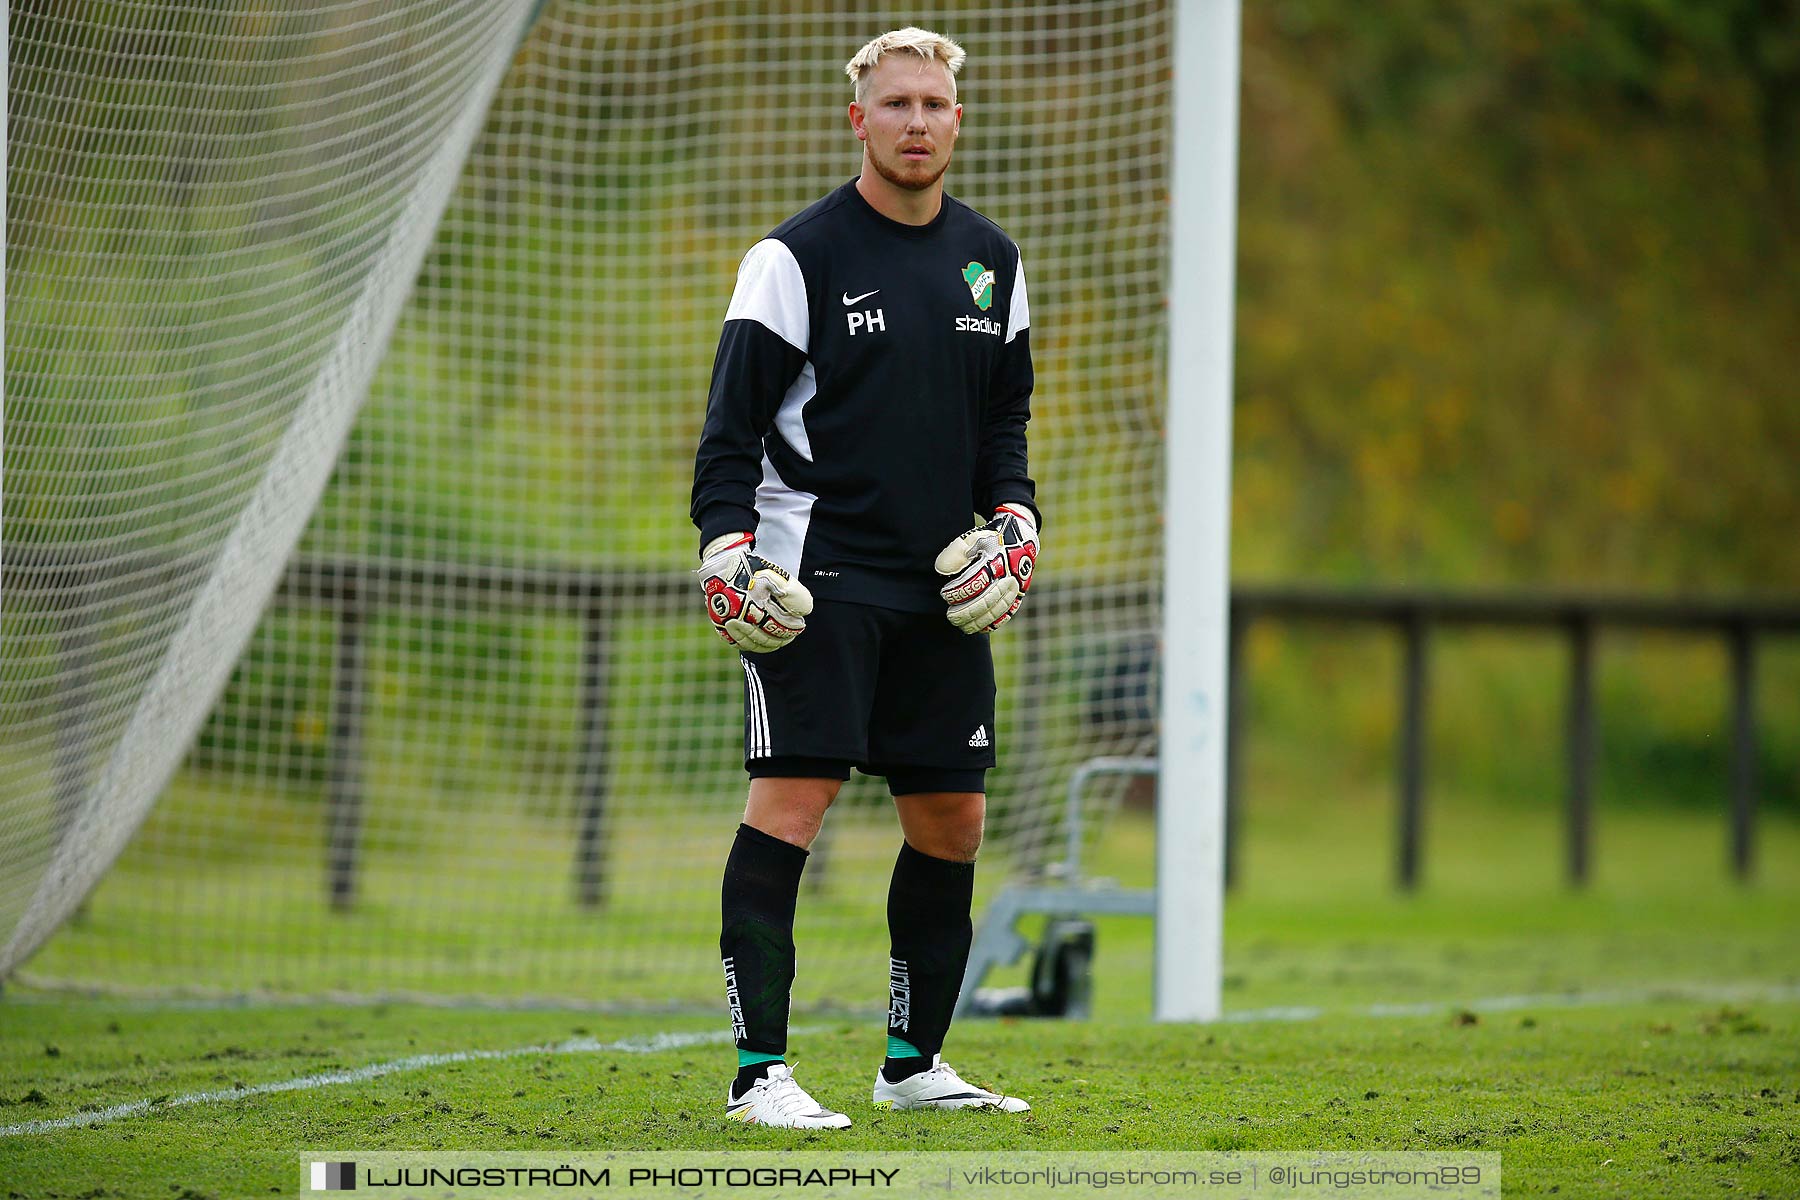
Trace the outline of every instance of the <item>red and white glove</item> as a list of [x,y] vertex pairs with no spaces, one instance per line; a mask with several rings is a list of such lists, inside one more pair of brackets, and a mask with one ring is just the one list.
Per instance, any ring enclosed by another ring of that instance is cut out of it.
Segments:
[[1030,510],[1021,505],[999,505],[992,520],[957,537],[936,558],[935,569],[951,579],[939,590],[948,607],[948,620],[968,635],[997,629],[1017,611],[1031,585],[1040,539]]
[[744,652],[763,653],[779,649],[804,631],[814,601],[808,589],[790,578],[783,568],[753,553],[753,535],[747,532],[717,537],[702,550],[703,563],[696,573],[702,584],[709,616],[719,637]]

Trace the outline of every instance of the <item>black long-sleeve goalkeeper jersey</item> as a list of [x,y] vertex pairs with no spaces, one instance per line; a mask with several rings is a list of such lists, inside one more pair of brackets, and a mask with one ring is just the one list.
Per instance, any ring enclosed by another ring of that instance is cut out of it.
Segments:
[[778,227],[744,256],[719,342],[695,471],[690,513],[705,543],[724,533],[755,531],[758,553],[787,569],[818,596],[923,612],[943,609],[933,559],[947,543],[1003,501],[1035,506],[1035,486],[1028,473],[1026,430],[1033,382],[1025,276],[1018,248],[997,225],[947,194],[934,221],[914,227],[883,217],[863,199],[852,180]]

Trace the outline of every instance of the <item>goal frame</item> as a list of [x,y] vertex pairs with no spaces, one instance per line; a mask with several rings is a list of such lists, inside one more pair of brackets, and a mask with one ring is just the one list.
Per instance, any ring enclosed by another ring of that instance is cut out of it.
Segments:
[[1208,1021],[1221,1016],[1229,606],[1232,368],[1241,0],[1179,0],[1174,15],[1174,73],[1171,150],[1164,509],[1164,548],[1153,1013],[1158,1021]]

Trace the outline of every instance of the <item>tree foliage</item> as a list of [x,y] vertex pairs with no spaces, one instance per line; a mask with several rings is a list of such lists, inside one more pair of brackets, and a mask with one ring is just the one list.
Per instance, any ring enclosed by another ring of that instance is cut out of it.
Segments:
[[1449,5],[1413,0],[1378,6],[1290,0],[1245,9],[1235,555],[1240,575],[1733,590],[1800,588],[1800,434],[1799,158],[1793,148],[1800,95],[1800,18],[1789,0],[1598,0]]

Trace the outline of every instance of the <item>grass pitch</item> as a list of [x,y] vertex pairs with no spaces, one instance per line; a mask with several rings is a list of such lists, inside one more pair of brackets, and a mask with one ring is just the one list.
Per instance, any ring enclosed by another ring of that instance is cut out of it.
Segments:
[[[1762,831],[1759,879],[1743,887],[1723,877],[1720,822],[1710,814],[1608,814],[1593,886],[1573,893],[1556,882],[1555,819],[1485,806],[1443,811],[1425,887],[1408,897],[1386,887],[1378,854],[1343,852],[1366,813],[1286,816],[1266,808],[1246,839],[1245,884],[1227,906],[1226,1021],[1206,1027],[1160,1026],[1148,1020],[1150,926],[1126,919],[1101,922],[1092,1022],[966,1022],[953,1030],[946,1055],[970,1078],[1031,1099],[1030,1115],[887,1113],[867,1101],[884,1038],[880,1016],[798,1014],[791,1048],[802,1083],[857,1122],[847,1134],[796,1134],[734,1126],[720,1115],[732,1057],[717,1013],[633,1016],[572,1011],[140,1001],[11,987],[0,1008],[0,1197],[226,1199],[291,1192],[299,1151],[309,1148],[517,1150],[798,1148],[917,1149],[1469,1149],[1501,1152],[1507,1196],[1800,1196],[1800,828],[1771,819]],[[1148,857],[1148,823],[1117,821],[1092,866],[1129,884]],[[646,1052],[652,1035],[679,1035]]]
[[[1190,1028],[1134,1023],[987,1024],[957,1031],[954,1057],[968,1076],[1031,1098],[1028,1115],[886,1113],[867,1102],[881,1032],[866,1022],[815,1023],[795,1041],[800,1075],[817,1096],[850,1112],[856,1127],[840,1135],[759,1130],[723,1121],[724,1043],[637,1054],[608,1044],[646,1033],[645,1020],[542,1012],[466,1012],[412,1007],[183,1010],[112,1003],[13,1002],[8,1009],[6,1121],[76,1115],[134,1098],[158,1099],[149,1110],[96,1125],[0,1138],[0,1174],[10,1195],[56,1197],[244,1197],[291,1191],[297,1151],[306,1147],[536,1149],[841,1148],[896,1149],[1499,1149],[1508,1195],[1609,1196],[1792,1195],[1800,1175],[1800,1007],[1792,999],[1725,1004],[1670,1000],[1590,1008],[1539,1007],[1398,1017],[1347,1015]],[[399,1065],[386,1075],[289,1091],[252,1092],[261,1085],[382,1063]],[[576,1038],[597,1048],[413,1065],[424,1052],[552,1047]],[[223,1100],[180,1105],[182,1096],[222,1090]],[[656,1025],[702,1031],[710,1021],[663,1021]]]

